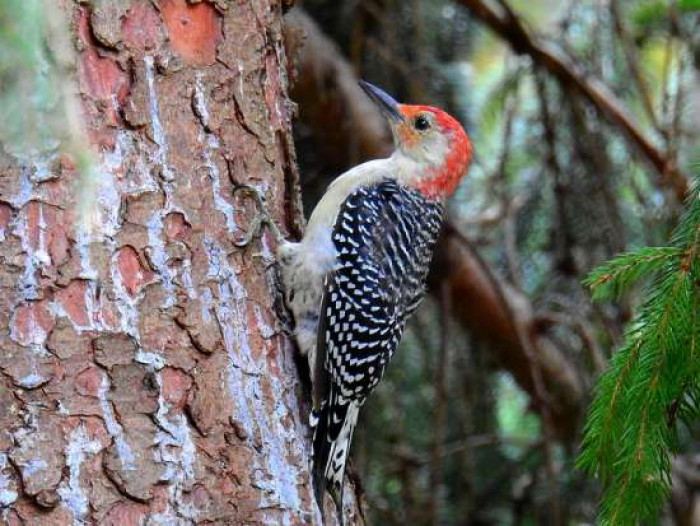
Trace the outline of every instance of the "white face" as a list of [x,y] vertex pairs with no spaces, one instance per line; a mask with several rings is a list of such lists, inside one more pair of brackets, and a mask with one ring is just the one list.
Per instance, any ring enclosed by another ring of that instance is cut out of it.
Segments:
[[[437,168],[443,164],[450,150],[449,138],[439,129],[432,112],[419,112],[414,116],[392,126],[392,129],[397,147],[396,155],[404,157],[403,163],[407,169],[410,164],[415,165],[412,171],[420,171],[430,168]],[[417,176],[421,174],[411,174]]]
[[417,162],[426,166],[437,167],[443,164],[449,151],[449,143],[447,138],[442,134],[437,131],[433,131],[427,133],[417,142],[404,150],[407,155]]

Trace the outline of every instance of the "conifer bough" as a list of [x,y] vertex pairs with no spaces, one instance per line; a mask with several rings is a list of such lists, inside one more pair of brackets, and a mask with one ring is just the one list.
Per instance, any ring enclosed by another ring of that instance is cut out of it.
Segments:
[[700,178],[697,178],[687,201],[686,210],[673,236],[669,247],[645,248],[620,256],[593,272],[587,281],[597,299],[614,299],[642,277],[651,278],[638,314],[628,329],[624,344],[612,357],[609,369],[599,379],[588,415],[578,466],[600,478],[604,491],[599,513],[600,525],[631,525],[656,517],[671,488],[671,455],[676,452],[678,423],[697,419],[700,411]]

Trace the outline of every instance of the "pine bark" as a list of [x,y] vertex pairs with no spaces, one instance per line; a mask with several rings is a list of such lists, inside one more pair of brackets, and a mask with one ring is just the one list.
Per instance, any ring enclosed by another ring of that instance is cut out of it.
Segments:
[[[310,524],[318,520],[310,485],[306,393],[294,360],[295,349],[279,327],[272,308],[274,240],[267,233],[244,249],[233,243],[245,233],[256,212],[252,201],[232,198],[233,184],[249,183],[261,191],[274,218],[289,231],[298,232],[297,186],[280,3],[273,0],[190,2],[183,0],[95,0],[63,4],[76,50],[76,78],[90,142],[98,155],[94,215],[84,225],[77,214],[81,181],[72,159],[59,153],[27,159],[0,152],[0,459],[0,515],[6,524],[70,525],[205,524]],[[359,523],[356,502],[350,502],[350,524]]]

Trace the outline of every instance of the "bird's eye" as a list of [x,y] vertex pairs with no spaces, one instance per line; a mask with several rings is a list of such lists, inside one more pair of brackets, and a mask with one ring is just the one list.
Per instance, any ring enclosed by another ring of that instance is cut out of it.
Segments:
[[415,129],[419,131],[423,131],[427,130],[430,126],[430,123],[426,116],[421,115],[416,118],[414,125]]

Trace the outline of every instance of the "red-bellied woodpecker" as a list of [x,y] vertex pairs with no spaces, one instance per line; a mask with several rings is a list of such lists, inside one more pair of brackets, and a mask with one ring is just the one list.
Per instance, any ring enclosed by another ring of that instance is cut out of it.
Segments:
[[323,499],[327,488],[336,505],[340,524],[343,524],[343,482],[348,452],[360,409],[379,382],[399,342],[408,319],[418,306],[424,294],[425,280],[444,215],[444,202],[454,191],[467,170],[471,154],[470,141],[458,122],[442,110],[426,106],[401,105],[379,88],[362,81],[361,86],[388,119],[397,148],[389,158],[367,162],[353,168],[333,181],[311,215],[301,242],[287,242],[265,210],[261,197],[253,187],[238,185],[236,190],[247,190],[258,204],[260,214],[251,227],[249,235],[236,243],[239,247],[248,244],[264,222],[269,224],[280,245],[277,252],[287,303],[295,318],[295,336],[301,353],[308,356],[313,385],[311,421],[313,428],[312,476],[316,498],[323,518]]
[[424,283],[443,218],[445,200],[452,194],[467,170],[471,154],[470,141],[458,121],[442,111],[433,107],[402,105],[373,85],[361,81],[361,86],[389,120],[397,150],[388,158],[370,161],[353,168],[333,181],[311,215],[304,237],[300,242],[282,242],[278,252],[288,302],[296,321],[296,338],[301,352],[308,355],[313,381],[313,482],[317,501],[322,512],[324,492],[328,489],[337,507],[341,523],[344,472],[348,453],[359,410],[380,380],[400,340],[407,320],[417,307],[424,294]]

